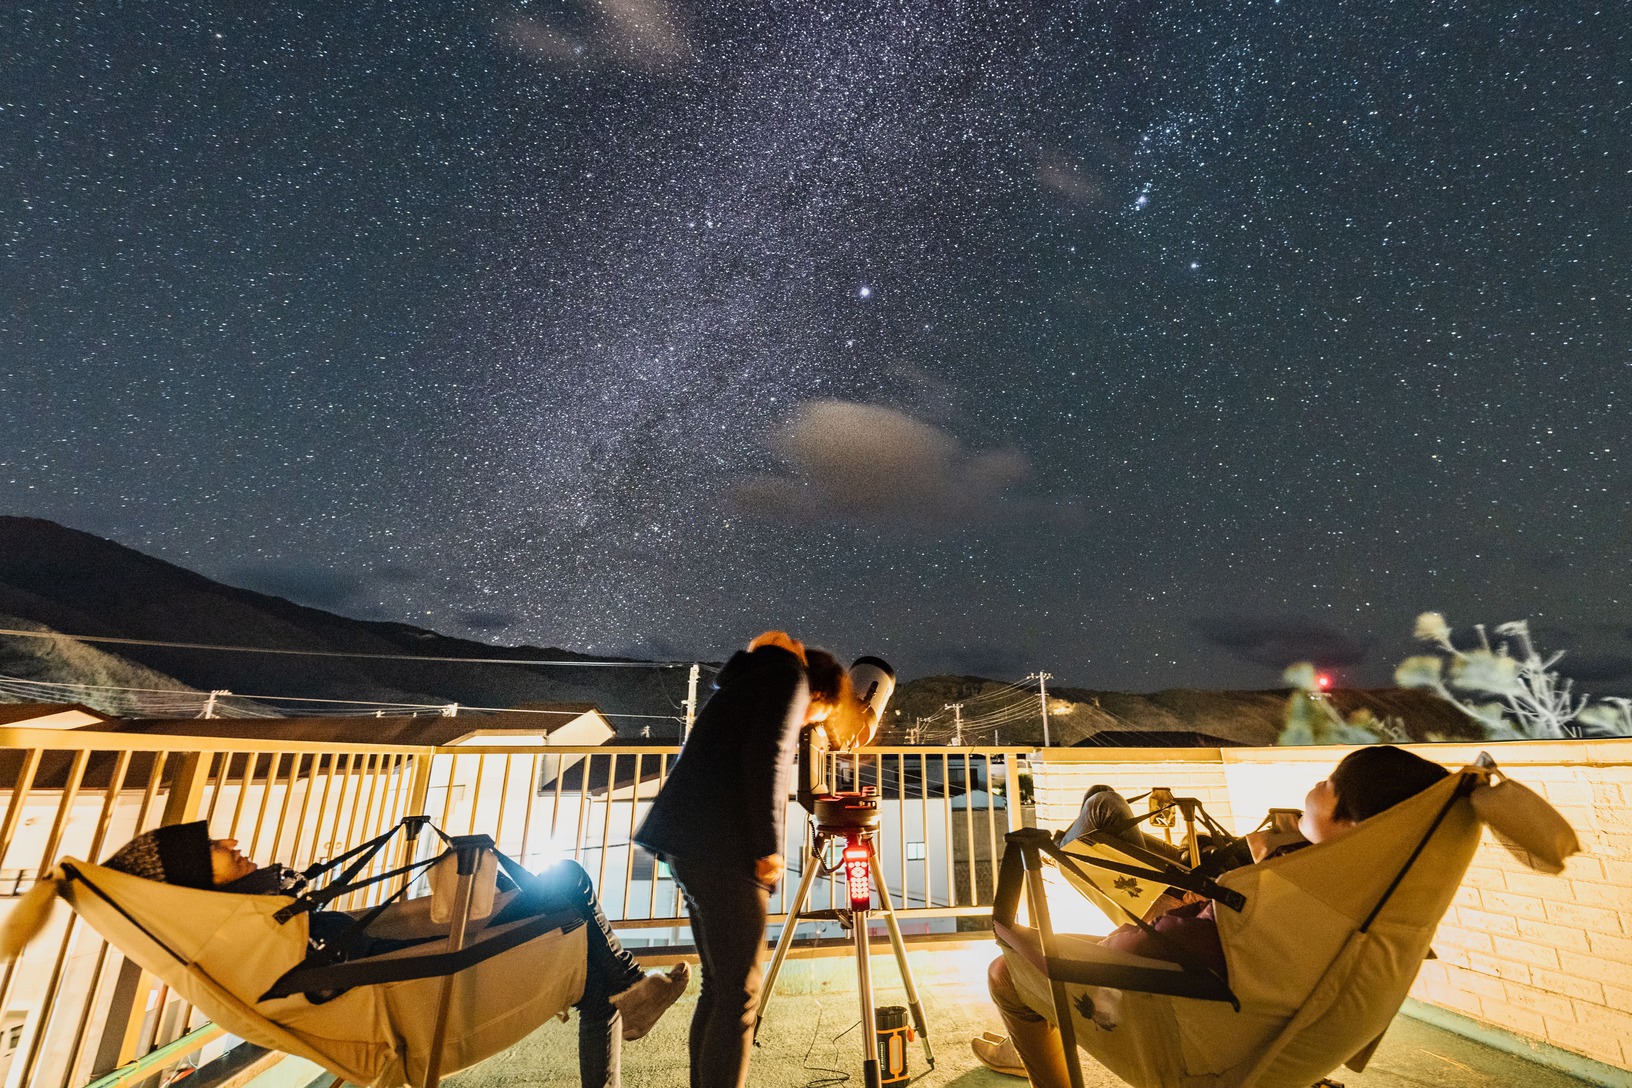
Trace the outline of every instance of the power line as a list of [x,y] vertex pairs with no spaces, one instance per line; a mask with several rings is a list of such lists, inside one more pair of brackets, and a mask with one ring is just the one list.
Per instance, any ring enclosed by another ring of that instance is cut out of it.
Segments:
[[[161,695],[178,704],[208,699],[208,692],[173,689],[144,688],[37,681],[0,675],[0,690],[26,692],[32,689],[53,689],[59,691],[149,694]],[[225,691],[230,698],[267,703],[300,703],[364,707],[373,710],[442,710],[451,704],[419,704],[326,698],[247,694]],[[582,712],[541,708],[514,708],[477,706],[458,704],[460,711],[537,714],[576,716]],[[600,712],[605,717],[672,721],[676,717],[669,715]],[[247,708],[233,707],[239,711]]]
[[279,655],[443,663],[502,665],[530,665],[599,668],[690,668],[695,662],[685,661],[645,662],[639,661],[565,660],[545,660],[502,658],[482,658],[310,650],[189,643],[104,636],[91,636],[0,628],[0,635],[46,639],[63,638],[86,642],[226,652],[271,654]]

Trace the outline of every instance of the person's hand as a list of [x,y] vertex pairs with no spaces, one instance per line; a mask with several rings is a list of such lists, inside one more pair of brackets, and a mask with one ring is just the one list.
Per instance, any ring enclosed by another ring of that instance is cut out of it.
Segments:
[[774,646],[787,650],[804,662],[805,658],[805,652],[803,644],[786,632],[779,630],[771,630],[758,635],[748,643],[747,650],[751,652],[765,646]]
[[773,854],[755,859],[755,877],[758,882],[768,887],[775,887],[786,869],[782,854]]

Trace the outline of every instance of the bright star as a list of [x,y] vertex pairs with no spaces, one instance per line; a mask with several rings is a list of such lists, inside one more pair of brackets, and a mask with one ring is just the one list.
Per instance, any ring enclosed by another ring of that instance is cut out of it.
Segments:
[[861,285],[857,292],[859,298],[866,299],[871,297],[872,293],[872,288],[868,285]]

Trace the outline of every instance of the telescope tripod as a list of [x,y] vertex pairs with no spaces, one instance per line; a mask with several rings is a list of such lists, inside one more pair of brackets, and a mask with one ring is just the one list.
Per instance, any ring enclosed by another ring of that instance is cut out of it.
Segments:
[[[791,947],[796,928],[801,921],[835,921],[851,932],[855,946],[857,982],[862,1026],[864,1088],[880,1088],[878,1041],[869,948],[868,921],[874,912],[870,906],[875,882],[888,932],[905,989],[910,1013],[930,1069],[935,1062],[923,1013],[891,898],[877,857],[875,826],[828,826],[814,821],[802,877],[789,911],[763,985],[754,1031],[755,1041],[779,973]],[[811,888],[819,875],[830,875],[843,865],[851,907],[813,911],[805,910]],[[830,865],[825,861],[829,847],[838,840],[844,843],[840,862]]]

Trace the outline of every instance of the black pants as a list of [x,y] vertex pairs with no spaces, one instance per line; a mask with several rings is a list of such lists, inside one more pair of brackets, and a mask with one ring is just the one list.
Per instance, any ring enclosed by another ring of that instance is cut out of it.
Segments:
[[589,876],[580,864],[565,859],[537,875],[535,886],[525,889],[494,921],[495,925],[514,917],[567,907],[586,920],[586,977],[584,993],[575,1007],[579,1013],[579,1061],[581,1088],[620,1088],[622,1019],[609,999],[639,981],[644,975],[636,960],[622,947],[601,909]]
[[670,859],[669,864],[684,897],[701,966],[700,990],[689,1038],[690,1088],[741,1088],[746,1082],[753,1028],[763,976],[762,961],[769,893],[749,873],[708,859]]

